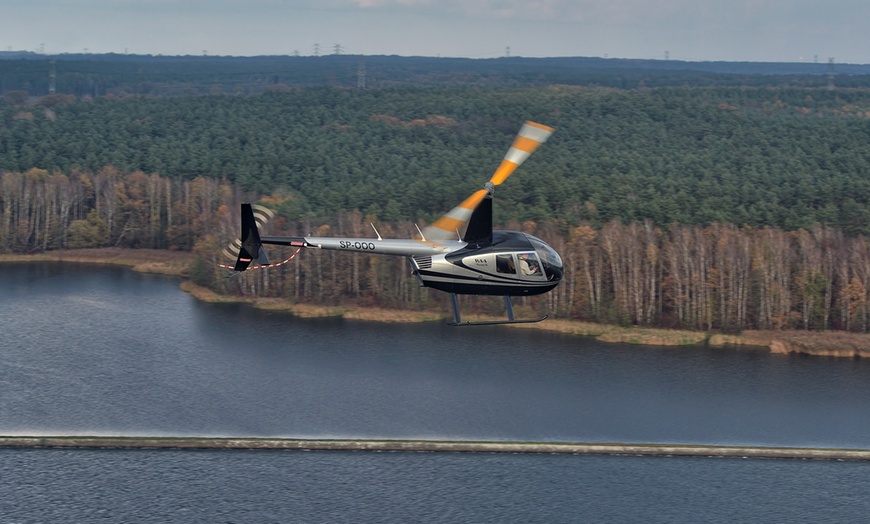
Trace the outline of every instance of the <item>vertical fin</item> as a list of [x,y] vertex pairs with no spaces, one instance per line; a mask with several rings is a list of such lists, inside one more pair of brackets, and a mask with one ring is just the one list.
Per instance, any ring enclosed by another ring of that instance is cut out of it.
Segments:
[[258,265],[269,265],[268,258],[261,242],[256,220],[250,203],[243,203],[241,206],[241,244],[234,271],[244,271],[255,259]]
[[468,226],[462,240],[470,244],[489,245],[492,243],[492,211],[493,207],[491,195],[487,195],[475,209],[472,214],[468,222]]

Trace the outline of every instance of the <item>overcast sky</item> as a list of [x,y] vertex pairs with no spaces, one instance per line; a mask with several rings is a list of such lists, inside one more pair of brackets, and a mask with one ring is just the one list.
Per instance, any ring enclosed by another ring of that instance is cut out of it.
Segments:
[[3,0],[0,6],[0,50],[27,50],[52,54],[77,52],[182,55],[298,55],[331,54],[338,50],[344,54],[493,58],[501,56],[583,56],[691,60],[826,62],[833,56],[837,63],[870,63],[870,1],[866,0]]

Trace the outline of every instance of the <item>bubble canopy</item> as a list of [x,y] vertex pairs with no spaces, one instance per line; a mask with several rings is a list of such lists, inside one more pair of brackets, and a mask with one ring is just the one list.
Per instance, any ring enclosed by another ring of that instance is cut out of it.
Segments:
[[563,262],[557,252],[547,244],[538,238],[532,235],[523,233],[526,239],[530,242],[542,263],[545,273],[550,280],[560,280],[563,274]]

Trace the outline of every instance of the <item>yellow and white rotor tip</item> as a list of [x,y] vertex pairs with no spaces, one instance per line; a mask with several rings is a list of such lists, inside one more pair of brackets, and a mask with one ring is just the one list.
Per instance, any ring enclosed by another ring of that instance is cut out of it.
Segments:
[[495,173],[489,181],[494,185],[499,185],[509,176],[542,144],[553,134],[554,128],[541,124],[529,121],[525,121],[518,134]]

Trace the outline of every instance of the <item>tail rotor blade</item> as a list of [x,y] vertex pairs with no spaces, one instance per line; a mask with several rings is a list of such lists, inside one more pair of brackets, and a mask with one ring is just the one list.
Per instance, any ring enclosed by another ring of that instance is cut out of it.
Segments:
[[239,253],[241,246],[241,239],[237,238],[226,247],[222,252],[224,256],[232,260],[236,259]]
[[[251,206],[253,213],[254,219],[258,228],[262,228],[267,223],[275,216],[275,212],[270,209],[258,204],[255,204]],[[232,260],[236,260],[239,255],[242,244],[241,238],[237,238],[225,247],[221,254]]]
[[263,206],[255,204],[256,205],[252,205],[253,214],[257,223],[258,227],[262,227],[264,225],[275,216],[275,212],[270,209]]
[[514,142],[506,154],[499,167],[490,180],[493,185],[499,185],[517,169],[539,146],[545,142],[554,131],[551,127],[529,121],[525,121]]

